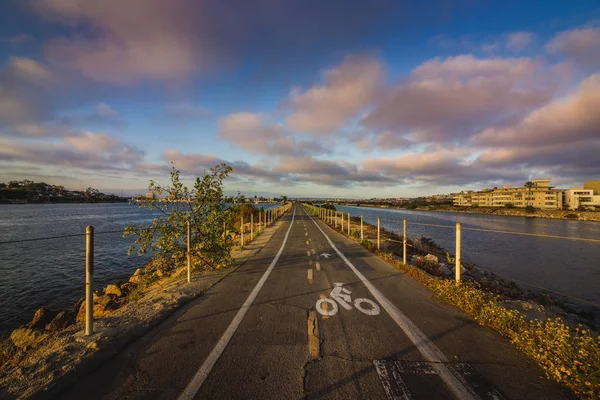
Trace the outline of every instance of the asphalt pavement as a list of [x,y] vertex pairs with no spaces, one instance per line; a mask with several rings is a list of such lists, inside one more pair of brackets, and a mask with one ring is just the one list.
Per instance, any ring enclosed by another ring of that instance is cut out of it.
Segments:
[[278,222],[278,231],[255,256],[200,297],[157,326],[118,355],[55,397],[62,399],[368,399],[565,399],[574,397],[568,390],[544,378],[541,370],[498,333],[480,325],[457,309],[435,299],[430,291],[360,246],[311,216],[299,205],[294,205],[288,214]]

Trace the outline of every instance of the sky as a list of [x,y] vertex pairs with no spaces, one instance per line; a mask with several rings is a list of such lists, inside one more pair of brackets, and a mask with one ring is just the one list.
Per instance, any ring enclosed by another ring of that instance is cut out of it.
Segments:
[[143,193],[150,180],[167,183],[172,162],[188,182],[222,161],[234,167],[225,187],[228,192],[296,197],[337,197],[344,198],[411,197],[506,185],[519,186],[531,178],[550,178],[560,188],[580,187],[585,180],[600,179],[600,4],[596,1],[520,1],[284,0],[103,0],[3,0],[0,9],[0,181],[31,179],[78,189],[91,186],[106,192]]

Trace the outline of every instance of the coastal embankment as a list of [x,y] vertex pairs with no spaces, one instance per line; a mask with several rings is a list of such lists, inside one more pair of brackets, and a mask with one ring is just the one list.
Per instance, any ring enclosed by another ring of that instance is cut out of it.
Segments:
[[375,208],[409,210],[420,211],[443,212],[504,216],[533,218],[556,219],[590,221],[600,221],[600,212],[594,211],[558,210],[543,210],[537,209],[532,212],[528,212],[524,209],[517,208],[495,207],[462,207],[446,205],[436,205],[413,207],[409,208],[397,206],[383,205],[372,205],[361,203],[341,203],[339,205]]
[[[83,330],[85,322],[85,299],[81,298],[71,309],[59,311],[39,308],[29,322],[12,331],[9,338],[0,339],[0,398],[26,398],[43,393],[47,395],[71,383],[101,363],[114,356],[127,345],[153,328],[186,304],[200,296],[261,251],[282,224],[275,218],[271,223],[257,225],[245,224],[243,245],[241,245],[239,232],[231,233],[236,244],[231,253],[232,264],[225,268],[211,269],[201,263],[199,258],[191,258],[195,267],[192,271],[192,280],[187,282],[187,265],[165,265],[163,261],[151,261],[145,267],[137,269],[125,282],[113,282],[95,291],[93,297],[94,334],[85,336]],[[283,205],[276,215],[282,218],[289,209],[289,205]]]

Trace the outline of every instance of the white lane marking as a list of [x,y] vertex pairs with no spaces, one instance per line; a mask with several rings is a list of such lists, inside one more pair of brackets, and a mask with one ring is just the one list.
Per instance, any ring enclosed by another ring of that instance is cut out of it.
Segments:
[[198,392],[222,353],[225,349],[255,299],[266,281],[281,255],[285,246],[294,221],[296,208],[294,209],[292,220],[286,233],[282,244],[278,252],[261,278],[251,293],[241,307],[222,336],[206,359],[182,393],[177,400],[184,400],[193,399]]
[[374,286],[346,257],[335,245],[329,237],[308,213],[306,213],[326,239],[334,251],[339,255],[366,287],[396,323],[410,339],[427,361],[434,363],[433,366],[442,380],[454,395],[459,399],[477,399],[479,398],[468,385],[461,375],[446,366],[448,361],[444,355],[418,327]]
[[331,254],[327,253],[323,253],[319,256],[326,258],[327,260],[330,256],[331,258]]

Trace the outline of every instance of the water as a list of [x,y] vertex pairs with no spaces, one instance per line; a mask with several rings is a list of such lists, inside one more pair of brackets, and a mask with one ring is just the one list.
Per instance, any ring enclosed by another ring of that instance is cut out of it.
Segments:
[[[161,213],[153,213],[125,203],[109,204],[86,204],[0,205],[0,242],[36,238],[81,234],[81,236],[11,244],[0,244],[0,335],[6,334],[9,330],[30,320],[34,311],[42,305],[51,309],[70,309],[78,299],[84,296],[85,272],[85,227],[91,224],[95,229],[95,264],[94,279],[96,288],[104,287],[110,282],[127,280],[136,269],[144,266],[149,260],[149,255],[139,256],[135,253],[127,257],[127,248],[133,243],[134,237],[122,238],[123,227],[130,224],[148,223]],[[271,209],[279,204],[261,203],[258,208]]]
[[428,226],[410,225],[410,222],[454,226],[457,221],[462,224],[462,259],[505,277],[552,290],[589,301],[600,305],[600,243],[472,231],[465,230],[465,228],[478,228],[572,237],[600,239],[600,223],[591,221],[554,220],[546,219],[496,216],[445,212],[432,212],[345,206],[336,206],[337,209],[353,216],[363,215],[364,221],[376,225],[377,217],[381,217],[381,227],[402,233],[402,220],[409,222],[407,236],[413,238],[424,236],[431,238],[445,249],[453,253],[455,249],[455,230]]

